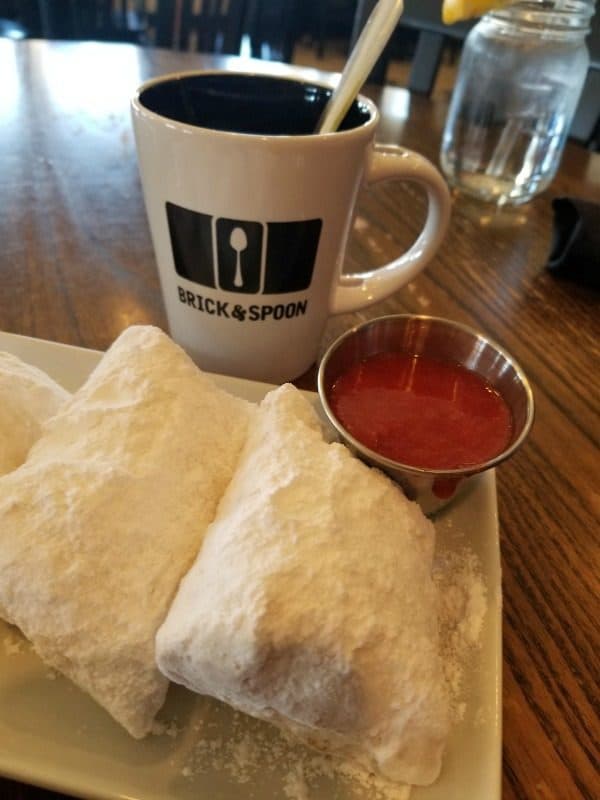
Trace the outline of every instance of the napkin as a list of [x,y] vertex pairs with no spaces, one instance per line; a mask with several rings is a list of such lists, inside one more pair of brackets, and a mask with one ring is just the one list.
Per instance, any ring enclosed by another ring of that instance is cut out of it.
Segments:
[[580,199],[565,196],[555,198],[552,202],[554,216],[552,245],[547,265],[548,269],[555,275],[592,288],[600,289],[600,204]]

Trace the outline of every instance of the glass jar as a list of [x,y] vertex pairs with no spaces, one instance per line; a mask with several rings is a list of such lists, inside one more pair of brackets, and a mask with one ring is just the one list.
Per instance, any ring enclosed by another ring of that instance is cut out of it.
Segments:
[[518,3],[484,15],[467,36],[443,136],[440,158],[442,167],[450,184],[473,196],[502,205],[524,203],[547,187],[555,175],[588,69],[589,56],[585,40],[594,10],[594,0],[532,0]]

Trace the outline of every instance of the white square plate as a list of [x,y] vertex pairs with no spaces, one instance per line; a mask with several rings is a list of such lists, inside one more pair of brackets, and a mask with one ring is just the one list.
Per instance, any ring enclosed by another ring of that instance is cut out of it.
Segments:
[[[136,742],[84,693],[43,665],[17,631],[0,621],[0,775],[87,798],[142,800],[270,800],[301,797],[310,800],[352,800],[382,797],[375,787],[367,788],[351,779],[310,773],[317,760],[304,748],[285,744],[275,730],[215,702],[173,686],[161,715],[167,731]],[[500,800],[501,730],[501,582],[495,477],[490,471],[475,482],[472,489],[437,517],[438,554],[470,550],[477,556],[487,591],[487,610],[481,635],[481,647],[473,652],[464,676],[465,716],[452,729],[441,776],[431,787],[412,789],[411,800]],[[77,389],[101,357],[97,352],[0,332],[0,350],[8,351],[41,368],[69,390]],[[217,377],[221,386],[250,400],[260,400],[269,386],[233,378]]]

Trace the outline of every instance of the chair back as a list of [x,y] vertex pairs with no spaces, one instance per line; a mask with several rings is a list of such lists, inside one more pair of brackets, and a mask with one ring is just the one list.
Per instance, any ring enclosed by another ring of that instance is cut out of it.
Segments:
[[570,137],[594,152],[600,152],[600,8],[591,20],[591,31],[586,40],[590,56],[590,64],[586,79],[570,131]]
[[[407,30],[417,33],[417,41],[407,87],[414,92],[429,95],[433,89],[442,57],[445,48],[463,40],[474,23],[472,21],[448,26],[444,25],[441,18],[441,0],[406,0],[404,12],[400,19],[396,36]],[[363,28],[377,0],[358,0],[355,16],[351,44],[354,44]],[[370,82],[381,84],[385,83],[387,68],[394,45],[394,34],[369,77]]]
[[246,0],[179,0],[175,5],[175,13],[173,37],[173,45],[177,49],[223,54],[238,54],[240,51],[246,5]]
[[247,0],[112,0],[113,6],[120,7],[120,18],[128,17],[130,27],[134,19],[143,32],[142,43],[172,49],[222,54],[237,54],[240,50]]
[[[248,20],[247,25],[250,37],[251,53],[254,58],[262,58],[268,60],[275,60],[291,63],[295,44],[299,34],[301,4],[299,0],[278,0],[270,2],[266,0],[249,0],[248,7]],[[324,4],[327,0],[321,0]]]
[[29,26],[33,35],[51,39],[115,41],[139,43],[141,31],[139,26],[130,24],[133,18],[128,12],[126,0],[81,0],[77,3],[72,0],[39,0],[34,11],[30,8],[28,16],[31,20]]

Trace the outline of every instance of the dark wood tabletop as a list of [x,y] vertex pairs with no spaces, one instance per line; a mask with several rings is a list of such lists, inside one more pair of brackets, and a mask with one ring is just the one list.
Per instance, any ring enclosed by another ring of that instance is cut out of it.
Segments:
[[[450,231],[436,258],[418,278],[384,302],[360,313],[332,318],[322,345],[357,321],[392,312],[419,312],[451,318],[472,325],[504,346],[521,364],[533,385],[537,416],[529,439],[517,454],[497,471],[503,576],[503,754],[503,796],[505,800],[566,800],[599,797],[599,635],[600,495],[598,457],[598,296],[593,290],[553,276],[546,268],[553,223],[551,198],[564,194],[600,201],[600,156],[568,143],[560,171],[550,189],[527,205],[502,212],[456,197]],[[214,65],[234,67],[240,63],[130,45],[0,40],[0,330],[103,350],[131,323],[152,323],[167,329],[139,180],[129,112],[129,98],[140,81],[158,73]],[[358,216],[367,223],[356,226],[348,256],[348,270],[370,268],[388,260],[412,242],[423,221],[425,202],[418,189],[391,183],[360,198]],[[448,97],[415,97],[402,89],[388,87],[370,92],[383,111],[379,139],[415,148],[436,163]],[[10,800],[38,800],[60,795],[0,778],[0,797]],[[314,388],[314,369],[299,384]]]

